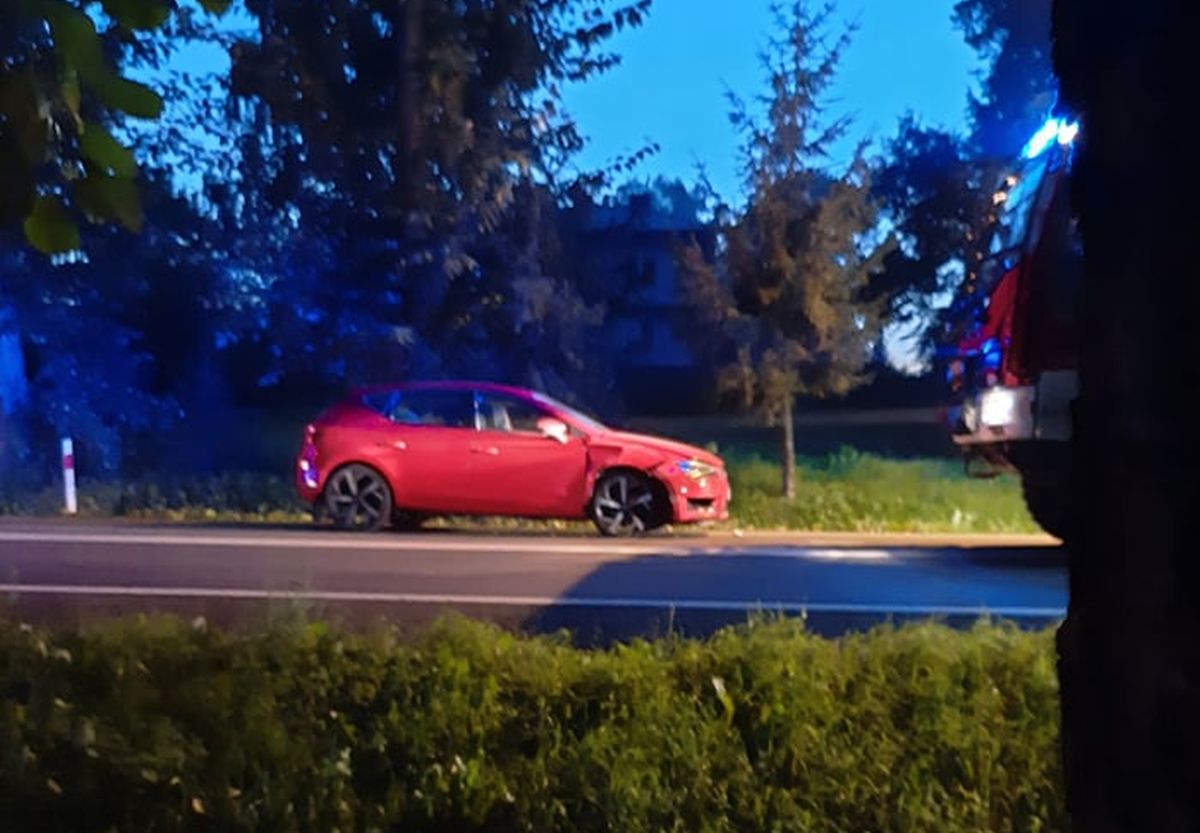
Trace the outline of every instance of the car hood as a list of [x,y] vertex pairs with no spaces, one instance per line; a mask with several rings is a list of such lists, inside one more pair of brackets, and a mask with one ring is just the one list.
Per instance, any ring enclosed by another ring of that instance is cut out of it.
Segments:
[[628,432],[610,430],[600,434],[596,434],[591,437],[591,445],[609,445],[619,448],[639,447],[660,454],[669,459],[694,459],[722,468],[724,464],[720,457],[706,450],[684,443],[659,437]]

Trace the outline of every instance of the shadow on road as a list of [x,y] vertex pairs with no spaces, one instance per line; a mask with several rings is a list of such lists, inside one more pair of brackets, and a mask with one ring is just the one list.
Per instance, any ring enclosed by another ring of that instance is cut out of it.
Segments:
[[893,622],[937,620],[955,627],[967,627],[983,617],[1010,620],[1022,627],[1045,627],[1062,619],[1067,599],[1065,551],[1061,548],[903,548],[880,550],[844,547],[808,547],[789,552],[781,547],[768,553],[747,553],[723,546],[687,555],[645,555],[603,563],[560,595],[556,603],[532,613],[523,626],[534,633],[568,630],[579,644],[600,644],[672,633],[704,637],[723,627],[766,616],[802,616],[813,632],[831,636]]

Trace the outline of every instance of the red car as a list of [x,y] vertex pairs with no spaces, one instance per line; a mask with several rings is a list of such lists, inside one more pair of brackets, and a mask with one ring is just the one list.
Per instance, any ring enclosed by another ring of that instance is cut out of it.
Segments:
[[299,495],[314,508],[314,518],[347,529],[375,530],[386,525],[415,526],[429,514],[498,515],[536,518],[591,519],[602,534],[613,536],[636,535],[670,523],[678,524],[727,519],[730,488],[722,459],[704,450],[669,440],[616,431],[541,393],[501,385],[463,382],[429,382],[374,387],[353,392],[308,426],[296,466]]

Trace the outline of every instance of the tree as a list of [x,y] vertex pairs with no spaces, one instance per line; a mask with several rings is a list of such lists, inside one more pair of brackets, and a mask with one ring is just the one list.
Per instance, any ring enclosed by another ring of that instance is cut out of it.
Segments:
[[[174,4],[168,0],[103,0],[100,6],[109,23],[105,32],[98,31],[88,3],[77,0],[9,0],[0,11],[0,228],[21,222],[28,242],[43,253],[66,252],[80,247],[77,217],[116,223],[137,232],[144,221],[136,184],[138,165],[132,152],[114,135],[113,126],[121,117],[155,119],[162,111],[162,99],[148,87],[121,75],[111,58],[136,47],[138,33],[156,30],[170,18]],[[224,11],[230,0],[200,0],[202,6],[214,12]]]
[[1196,659],[1200,636],[1200,582],[1194,545],[1196,448],[1190,395],[1196,384],[1195,321],[1200,295],[1194,276],[1194,205],[1200,174],[1191,132],[1178,129],[1179,114],[1195,97],[1195,40],[1200,20],[1195,4],[1153,0],[1138,5],[1090,0],[1056,0],[1054,61],[1062,83],[1064,103],[1082,118],[1071,182],[1084,248],[1082,316],[1081,393],[1074,412],[1074,534],[1069,541],[1070,601],[1067,619],[1058,634],[1068,803],[1079,833],[1174,832],[1200,828],[1200,802],[1194,783],[1200,744],[1197,717],[1200,688]]
[[841,177],[832,177],[820,167],[830,143],[846,133],[846,118],[823,122],[824,97],[833,79],[849,31],[829,43],[826,32],[832,6],[814,12],[803,2],[773,8],[782,36],[772,41],[764,59],[768,93],[760,97],[767,116],[761,120],[741,101],[734,98],[732,120],[744,135],[743,162],[748,204],[722,224],[723,251],[717,263],[708,262],[695,242],[680,251],[681,279],[703,325],[696,329],[713,335],[706,343],[728,359],[719,375],[719,388],[736,395],[745,407],[756,407],[769,422],[780,425],[784,495],[795,496],[793,407],[796,396],[840,396],[866,381],[872,346],[880,336],[881,316],[888,299],[872,291],[872,281],[894,243],[877,241],[877,209],[871,196],[869,169],[860,155]]
[[967,142],[944,130],[924,126],[908,114],[887,147],[885,163],[874,178],[874,189],[900,243],[886,258],[884,274],[875,282],[877,292],[891,299],[889,322],[913,328],[921,353],[927,357],[954,337],[954,328],[962,314],[962,303],[946,307],[944,298],[958,294],[960,300],[975,300],[971,295],[987,239],[986,228],[994,221],[993,182],[998,175],[993,166],[975,159]]
[[988,63],[979,94],[970,94],[969,105],[974,151],[985,160],[1008,160],[1015,156],[1042,123],[1055,104],[1057,88],[1050,57],[1050,0],[959,0],[954,9],[954,20],[967,42]]
[[[183,201],[171,196],[170,173],[160,173],[161,159],[141,146],[140,139],[156,130],[136,129],[133,119],[160,126],[178,153],[187,153],[177,131],[157,121],[164,98],[126,75],[161,70],[166,57],[194,30],[200,15],[166,0],[19,0],[0,9],[0,313],[6,357],[0,387],[6,388],[3,474],[38,479],[60,436],[73,435],[83,466],[92,474],[117,474],[131,459],[135,441],[178,420],[184,370],[209,338],[207,314],[215,281],[210,230]],[[223,12],[229,0],[203,0],[207,12]],[[183,95],[159,74],[160,88]]]
[[[148,434],[159,440],[184,416],[210,404],[192,394],[192,384],[213,348],[213,333],[228,324],[220,319],[225,277],[212,248],[215,236],[211,222],[196,214],[185,200],[172,195],[166,173],[144,170],[142,190],[148,216],[142,233],[135,237],[113,225],[87,225],[80,230],[83,254],[49,259],[22,245],[7,245],[0,261],[0,273],[8,276],[5,301],[13,314],[23,398],[10,417],[9,476],[23,472],[35,481],[47,471],[58,437],[74,437],[83,470],[92,475],[116,475],[137,465]],[[202,455],[207,449],[193,437],[188,444]],[[12,229],[0,239],[17,242],[18,233]]]
[[[315,340],[301,340],[324,376],[345,379],[348,373],[438,375],[459,372],[528,381],[579,374],[578,352],[553,349],[565,332],[587,324],[588,310],[572,296],[571,282],[555,271],[553,228],[544,215],[557,209],[562,167],[583,141],[560,105],[560,85],[583,80],[617,63],[602,45],[619,27],[639,25],[650,0],[614,5],[604,0],[457,2],[446,0],[321,0],[253,0],[259,38],[234,50],[234,92],[255,123],[243,140],[242,204],[253,201],[275,219],[277,240],[299,240],[318,250],[314,258],[268,258],[284,267],[266,278],[271,285],[273,332],[309,333]],[[546,318],[554,308],[536,301],[547,293],[562,303],[555,314],[578,316],[563,328]],[[263,213],[239,209],[238,223],[258,222]],[[372,371],[363,359],[389,357]]]
[[1055,105],[1057,86],[1050,65],[1049,14],[1050,0],[959,0],[952,17],[968,43],[986,64],[979,91],[968,94],[970,133],[965,139],[944,130],[922,126],[910,115],[903,118],[887,150],[885,163],[875,187],[903,244],[887,258],[886,280],[878,286],[893,297],[892,320],[897,323],[910,324],[921,353],[927,357],[955,342],[980,309],[984,297],[978,290],[979,264],[986,255],[982,248],[996,219],[992,196],[1015,158]]

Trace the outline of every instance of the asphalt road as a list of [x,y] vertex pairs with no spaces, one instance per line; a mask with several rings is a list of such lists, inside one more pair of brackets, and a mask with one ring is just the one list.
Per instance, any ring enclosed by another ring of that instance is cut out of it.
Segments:
[[1037,627],[1062,618],[1067,598],[1064,552],[1042,537],[865,536],[853,535],[720,536],[679,535],[619,543],[592,537],[545,537],[443,533],[357,535],[302,528],[202,527],[7,521],[0,525],[0,610],[28,619],[68,624],[93,617],[142,611],[169,611],[236,625],[252,624],[297,610],[356,623],[382,618],[402,624],[424,623],[449,608],[528,630],[573,629],[581,642],[655,634],[670,628],[698,633],[763,612],[805,616],[813,630],[831,634],[887,620],[936,617],[960,625],[986,614]]

